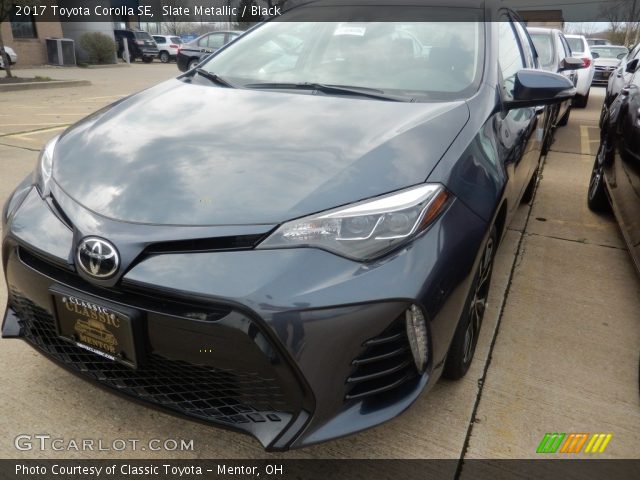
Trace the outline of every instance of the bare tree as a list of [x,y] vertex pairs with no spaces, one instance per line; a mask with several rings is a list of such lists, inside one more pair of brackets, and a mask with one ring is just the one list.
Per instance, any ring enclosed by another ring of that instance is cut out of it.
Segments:
[[4,41],[2,37],[2,23],[8,20],[12,11],[15,6],[21,5],[25,6],[30,5],[39,5],[39,0],[0,0],[0,55],[2,56],[7,79],[13,77],[9,58],[4,49]]
[[10,60],[4,49],[4,43],[2,35],[2,23],[8,19],[12,9],[14,5],[14,2],[10,0],[0,0],[0,56],[2,56],[4,67],[6,74],[6,78],[12,78],[13,76],[11,71]]

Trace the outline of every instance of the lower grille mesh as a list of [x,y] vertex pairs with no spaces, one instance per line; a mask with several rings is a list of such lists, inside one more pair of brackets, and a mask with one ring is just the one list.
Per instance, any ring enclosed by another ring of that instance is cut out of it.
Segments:
[[84,376],[97,381],[120,392],[199,419],[226,424],[242,428],[242,424],[269,422],[282,422],[282,426],[290,419],[293,409],[287,402],[280,386],[275,378],[265,378],[254,373],[237,372],[190,364],[186,362],[171,360],[153,354],[149,355],[146,363],[134,370],[87,351],[59,338],[56,333],[53,318],[50,314],[27,299],[13,292],[10,296],[10,304],[18,317],[26,339],[45,354],[75,370]]

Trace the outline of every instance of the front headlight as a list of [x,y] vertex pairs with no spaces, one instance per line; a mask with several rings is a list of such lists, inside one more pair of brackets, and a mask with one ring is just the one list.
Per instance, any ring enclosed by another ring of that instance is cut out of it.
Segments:
[[406,243],[425,230],[446,207],[450,194],[440,184],[425,184],[418,186],[288,222],[281,226],[256,248],[267,249],[297,247],[314,247],[324,249],[346,257],[362,261],[377,258]]
[[47,143],[42,150],[33,176],[33,182],[37,187],[42,197],[48,196],[49,191],[49,183],[52,173],[54,152],[59,136],[56,136]]

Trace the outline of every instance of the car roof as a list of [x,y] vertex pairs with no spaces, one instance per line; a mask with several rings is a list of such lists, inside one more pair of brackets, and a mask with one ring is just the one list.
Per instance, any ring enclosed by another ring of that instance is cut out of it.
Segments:
[[624,48],[628,50],[629,50],[626,46],[622,45],[619,45],[609,44],[607,45],[595,45],[591,46],[592,50],[594,48]]
[[562,34],[562,31],[558,29],[553,28],[533,27],[527,27],[527,30],[531,33],[539,33],[554,34],[554,33],[558,34]]
[[565,37],[568,38],[580,38],[586,40],[586,37],[584,35],[574,34],[565,34]]

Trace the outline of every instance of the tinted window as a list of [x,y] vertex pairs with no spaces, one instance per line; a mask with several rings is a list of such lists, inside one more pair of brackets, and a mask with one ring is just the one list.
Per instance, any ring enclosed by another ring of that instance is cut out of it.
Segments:
[[[458,98],[474,91],[482,73],[484,46],[484,22],[477,21],[480,13],[471,10],[470,21],[454,22],[437,21],[425,22],[269,22],[237,39],[232,45],[206,63],[203,68],[234,80],[238,85],[256,83],[319,83],[377,89],[418,99],[423,96],[434,98]],[[431,8],[419,7],[428,14]]]
[[170,37],[170,41],[175,44],[182,44],[182,39],[180,37],[174,36],[172,37]]
[[133,33],[137,39],[144,40],[153,40],[151,36],[146,32],[138,31],[137,31]]
[[555,65],[554,58],[554,50],[552,38],[549,34],[541,33],[531,33],[531,37],[537,52],[539,61],[541,66],[547,68],[551,67]]
[[525,67],[519,43],[514,31],[512,23],[504,19],[499,22],[499,61],[506,92],[511,95],[513,88],[515,74]]
[[154,40],[159,44],[163,44],[166,43],[166,39],[163,37],[157,36],[153,36]]

